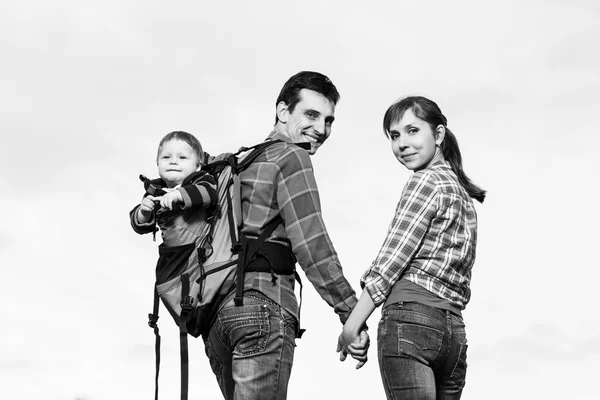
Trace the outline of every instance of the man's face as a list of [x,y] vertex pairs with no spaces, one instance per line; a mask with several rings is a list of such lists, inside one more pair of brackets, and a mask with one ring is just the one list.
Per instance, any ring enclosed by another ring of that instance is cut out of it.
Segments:
[[317,150],[325,141],[329,137],[334,119],[335,105],[328,99],[320,93],[306,89],[302,89],[299,94],[301,99],[296,105],[292,113],[284,102],[278,103],[278,117],[281,123],[280,126],[285,134],[289,136],[293,143],[309,142],[312,146],[308,151],[309,154],[315,154]]

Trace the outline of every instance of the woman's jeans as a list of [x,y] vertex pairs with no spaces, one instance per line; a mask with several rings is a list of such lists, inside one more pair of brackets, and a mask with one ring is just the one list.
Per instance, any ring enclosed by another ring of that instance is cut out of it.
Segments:
[[467,342],[464,323],[461,317],[447,311],[412,302],[400,302],[384,307],[378,329],[378,357],[384,388],[388,399],[460,399],[465,382],[467,364],[466,360]]
[[228,400],[275,400],[286,399],[288,382],[290,377],[295,347],[296,320],[293,316],[258,291],[244,292],[243,306],[235,306],[232,298],[219,312],[207,336],[204,337],[205,350],[224,397]]

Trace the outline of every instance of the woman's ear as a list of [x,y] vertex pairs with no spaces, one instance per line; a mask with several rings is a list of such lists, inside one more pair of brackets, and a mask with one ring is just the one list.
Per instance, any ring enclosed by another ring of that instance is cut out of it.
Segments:
[[287,122],[289,111],[287,104],[283,101],[281,101],[277,104],[276,111],[277,117],[280,122],[285,123]]
[[435,141],[437,146],[440,146],[443,141],[444,140],[446,131],[444,126],[440,124],[440,125],[437,126],[435,136],[436,134],[436,139]]

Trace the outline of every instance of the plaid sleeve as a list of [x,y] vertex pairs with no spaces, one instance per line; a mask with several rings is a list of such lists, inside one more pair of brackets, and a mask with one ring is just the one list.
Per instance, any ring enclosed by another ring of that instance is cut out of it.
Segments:
[[211,175],[203,171],[202,171],[189,183],[177,189],[181,193],[184,203],[184,208],[189,208],[199,206],[208,206],[217,203],[217,186],[215,178]]
[[357,301],[355,293],[344,275],[337,254],[329,237],[322,216],[319,195],[311,161],[307,152],[295,146],[290,146],[287,151],[283,152],[276,164],[279,169],[277,176],[277,199],[287,235],[292,244],[292,248],[302,269],[321,297],[331,306],[344,323]]
[[392,288],[407,267],[419,248],[429,228],[430,223],[436,215],[437,205],[437,193],[435,179],[429,171],[420,171],[413,174],[404,188],[393,219],[388,229],[387,235],[381,248],[371,267],[363,275],[361,279],[361,286],[366,288],[376,306],[382,305]]

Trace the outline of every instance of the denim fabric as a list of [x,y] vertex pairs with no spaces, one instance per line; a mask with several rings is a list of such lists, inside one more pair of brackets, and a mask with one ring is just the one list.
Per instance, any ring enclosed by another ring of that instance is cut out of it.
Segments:
[[228,301],[219,312],[208,334],[204,336],[205,350],[224,397],[228,400],[278,400],[287,398],[287,388],[292,366],[295,347],[296,320],[292,315],[259,292],[250,291],[244,294],[243,306],[235,306],[233,300]]
[[465,383],[467,342],[464,323],[461,317],[447,311],[412,302],[400,302],[384,307],[378,329],[378,358],[385,391],[388,399],[420,399],[455,400],[460,399]]

